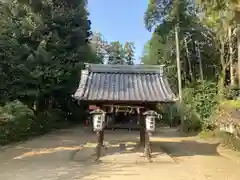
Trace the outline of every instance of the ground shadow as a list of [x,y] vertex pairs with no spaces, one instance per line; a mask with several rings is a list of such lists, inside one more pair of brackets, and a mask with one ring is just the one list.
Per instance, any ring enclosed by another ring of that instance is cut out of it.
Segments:
[[186,133],[187,132],[182,133],[180,129],[180,127],[174,127],[170,128],[169,126],[164,126],[158,129],[157,130],[153,135],[154,136],[159,136],[168,138],[185,137],[194,137],[198,135],[199,133],[200,132],[194,131],[190,131]]
[[[130,170],[130,168],[134,165],[130,164],[122,164],[104,163],[89,162],[81,163],[77,161],[74,163],[78,164],[82,164],[81,170],[77,172],[74,170],[77,170],[73,168],[71,171],[74,171],[75,176],[71,175],[73,179],[74,178],[83,179],[85,178],[93,180],[96,180],[102,178],[109,178],[113,176],[119,176],[117,177],[126,176],[134,176],[138,175]],[[65,178],[68,179],[72,179],[69,176]]]
[[[84,132],[80,130],[69,130],[50,135],[30,143],[19,145],[17,151],[13,156],[16,154],[20,156],[22,151],[27,156],[23,156],[22,160],[9,162],[6,168],[2,168],[2,171],[6,174],[12,174],[20,172],[19,169],[26,166],[26,169],[22,170],[19,176],[23,175],[27,176],[41,172],[45,178],[55,175],[61,179],[82,179],[86,178],[94,180],[100,177],[123,176],[132,176],[136,175],[130,170],[133,165],[134,167],[134,162],[124,163],[116,161],[112,163],[107,162],[97,163],[90,160],[82,161],[77,159],[71,160],[69,157],[71,153],[77,150],[81,155],[81,149],[86,143],[93,144],[89,149],[93,152],[96,142],[96,137],[94,133],[90,132]],[[218,156],[217,146],[220,145],[215,143],[200,142],[193,140],[186,140],[180,136],[174,129],[161,129],[159,133],[153,134],[154,140],[151,142],[153,154],[157,154],[168,153],[171,157],[190,156],[200,155],[203,156]],[[136,152],[142,153],[144,149],[139,146],[139,132],[115,131],[113,132],[105,132],[105,141],[108,141],[108,149],[100,156],[102,158],[116,154],[128,154],[133,157]],[[137,165],[145,165],[150,164],[145,159],[145,162]],[[0,179],[11,179],[7,177],[5,177],[0,175]],[[33,150],[39,152],[33,155]],[[40,157],[38,158],[24,158],[26,157]],[[31,165],[31,169],[27,169],[29,166],[29,162]],[[154,160],[155,156],[153,156],[153,163],[157,163]],[[165,163],[161,159],[159,163]],[[13,152],[8,150],[8,154]],[[62,166],[62,170],[58,168]],[[17,147],[13,148],[16,150]]]
[[[96,136],[94,132],[86,131],[88,130],[82,131],[61,130],[56,134],[50,134],[50,136],[45,136],[45,138],[40,138],[38,141],[32,142],[28,144],[24,144],[14,147],[14,152],[10,149],[12,155],[17,159],[28,157],[40,156],[54,153],[62,151],[66,151],[71,154],[70,157],[75,153],[80,153],[82,148],[88,143],[93,144],[91,148],[95,149],[96,143]],[[169,154],[173,154],[177,156],[204,155],[218,155],[217,146],[220,144],[204,143],[193,140],[181,140],[183,137],[173,128],[162,128],[153,134],[152,143],[151,141],[153,153],[157,154],[163,151]],[[108,149],[103,152],[102,156],[108,156],[112,155],[116,153],[123,153],[127,154],[136,153],[143,153],[143,149],[139,145],[139,132],[115,131],[106,131],[104,140],[107,144]],[[37,148],[32,148],[36,145],[37,143]],[[90,150],[93,152],[94,150]]]
[[[161,154],[165,153],[171,156],[177,157],[188,156],[193,156],[197,155],[204,156],[220,156],[220,155],[217,150],[219,143],[215,143],[199,142],[194,140],[190,140],[172,141],[163,141],[159,140],[161,141],[155,141],[151,142],[152,154],[153,162],[155,157],[156,158]],[[135,153],[142,154],[144,150],[139,144],[139,142],[136,137],[135,141],[132,140],[134,139],[124,140],[119,140],[109,141],[109,145],[106,151],[102,148],[103,153],[101,153],[101,158],[103,158],[106,156],[110,156],[116,154],[131,154]],[[135,144],[130,145],[126,145],[128,141],[134,142]],[[77,152],[77,153],[81,153],[81,150]],[[127,150],[128,147],[131,150]],[[92,156],[95,157],[94,153]],[[141,157],[139,156],[139,158],[143,158]]]
[[218,152],[217,147],[221,144],[219,143],[212,143],[200,142],[193,140],[183,140],[181,141],[174,142],[172,141],[154,142],[152,142],[153,146],[160,146],[162,150],[170,155],[178,157],[183,156],[193,156],[197,155],[204,156],[220,156],[220,154]]

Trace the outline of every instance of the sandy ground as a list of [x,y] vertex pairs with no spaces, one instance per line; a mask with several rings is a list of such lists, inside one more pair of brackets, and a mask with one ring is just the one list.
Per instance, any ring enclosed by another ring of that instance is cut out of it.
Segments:
[[[240,155],[235,152],[221,148],[218,144],[204,141],[196,137],[180,137],[174,129],[162,128],[152,137],[153,151],[153,163],[149,163],[145,158],[140,157],[142,149],[136,149],[136,142],[139,141],[138,132],[117,131],[113,132],[106,132],[105,137],[107,149],[103,151],[101,161],[98,163],[93,162],[93,157],[95,142],[95,135],[88,130],[80,127],[76,127],[70,129],[59,131],[31,140],[4,148],[0,150],[0,180],[91,180],[103,180],[107,179],[116,180],[129,180],[134,178],[140,180],[150,179],[155,180],[240,180]],[[74,157],[71,156],[76,153]]]

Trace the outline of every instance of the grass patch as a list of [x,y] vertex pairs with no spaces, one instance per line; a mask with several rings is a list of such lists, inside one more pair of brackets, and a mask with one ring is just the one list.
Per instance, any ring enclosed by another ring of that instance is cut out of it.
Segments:
[[215,138],[215,134],[214,131],[203,131],[199,133],[199,137],[203,139],[208,139]]
[[201,138],[207,140],[215,140],[219,142],[223,145],[236,151],[240,151],[240,139],[238,139],[233,135],[229,133],[218,130],[213,130],[215,131],[205,131],[200,133],[199,136]]
[[240,101],[238,100],[225,100],[227,101],[222,101],[220,104],[220,106],[226,107],[230,108],[228,107],[239,109],[240,107]]

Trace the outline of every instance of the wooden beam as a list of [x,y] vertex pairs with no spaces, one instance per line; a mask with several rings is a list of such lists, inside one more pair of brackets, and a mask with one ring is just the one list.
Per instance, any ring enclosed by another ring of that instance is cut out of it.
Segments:
[[107,104],[102,106],[113,107],[119,107],[132,108],[145,108],[142,106],[136,106],[132,105],[134,106],[128,105],[109,105]]

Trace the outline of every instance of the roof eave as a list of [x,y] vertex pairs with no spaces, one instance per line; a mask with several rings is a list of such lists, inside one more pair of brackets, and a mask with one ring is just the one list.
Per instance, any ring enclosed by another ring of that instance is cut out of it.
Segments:
[[139,100],[117,100],[101,99],[88,99],[75,97],[75,99],[81,101],[96,102],[106,102],[106,103],[110,102],[121,103],[175,103],[178,101],[174,99],[172,100],[159,100],[155,101]]

